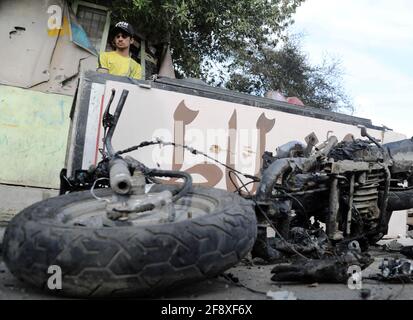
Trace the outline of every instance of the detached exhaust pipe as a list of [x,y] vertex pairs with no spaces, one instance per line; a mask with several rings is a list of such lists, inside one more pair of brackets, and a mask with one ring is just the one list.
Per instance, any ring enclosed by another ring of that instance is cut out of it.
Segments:
[[122,158],[118,158],[111,161],[109,166],[110,170],[110,185],[113,191],[118,194],[122,195],[126,195],[131,193],[132,187],[132,178],[127,164]]

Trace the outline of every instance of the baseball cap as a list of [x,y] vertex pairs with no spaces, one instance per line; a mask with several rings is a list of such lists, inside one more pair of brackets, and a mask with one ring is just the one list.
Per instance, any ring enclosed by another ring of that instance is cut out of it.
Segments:
[[128,23],[124,21],[120,21],[122,22],[118,22],[115,26],[114,29],[115,33],[117,31],[121,31],[125,32],[131,36],[134,36],[134,31],[132,26]]

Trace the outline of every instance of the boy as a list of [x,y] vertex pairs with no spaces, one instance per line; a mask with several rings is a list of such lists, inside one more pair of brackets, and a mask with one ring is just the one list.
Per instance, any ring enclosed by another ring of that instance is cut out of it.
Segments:
[[130,47],[134,41],[133,37],[134,33],[132,26],[126,22],[120,22],[115,25],[114,32],[113,44],[117,50],[110,52],[105,52],[100,54],[98,64],[98,69],[104,70],[109,74],[137,79],[141,79],[141,66],[134,60],[130,56]]

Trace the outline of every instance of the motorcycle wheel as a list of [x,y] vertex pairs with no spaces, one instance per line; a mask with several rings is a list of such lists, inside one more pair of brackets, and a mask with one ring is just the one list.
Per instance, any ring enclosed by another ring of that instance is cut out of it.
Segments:
[[[250,202],[234,194],[222,190],[198,187],[194,187],[193,191],[176,202],[177,221],[170,223],[161,223],[148,220],[136,224],[116,222],[116,225],[105,226],[103,220],[106,215],[104,202],[96,200],[89,190],[61,196],[42,201],[25,209],[12,220],[6,230],[3,243],[3,257],[8,268],[15,276],[24,282],[52,293],[75,297],[148,296],[158,295],[178,286],[216,276],[236,264],[251,250],[256,238],[257,227],[255,213]],[[59,266],[62,274],[62,289],[51,291],[48,287],[48,279],[52,276],[47,272],[50,266]],[[109,189],[95,190],[96,196],[110,199],[113,192]],[[170,190],[171,186],[155,185],[150,192],[159,192],[166,189]]]

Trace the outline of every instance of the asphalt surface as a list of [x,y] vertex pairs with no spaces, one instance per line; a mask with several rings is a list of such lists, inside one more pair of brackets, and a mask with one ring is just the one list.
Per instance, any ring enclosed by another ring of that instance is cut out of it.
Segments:
[[[160,299],[199,300],[264,300],[269,299],[268,292],[275,293],[277,301],[288,298],[302,300],[406,300],[413,299],[413,284],[387,284],[376,281],[363,279],[363,292],[367,292],[368,296],[362,299],[362,290],[352,290],[342,284],[314,284],[310,285],[296,284],[281,284],[271,281],[271,275],[272,265],[248,265],[241,262],[239,265],[228,270],[225,277],[219,277],[190,285],[160,297]],[[43,292],[28,286],[15,278],[9,271],[0,256],[0,300],[45,300],[62,298]],[[375,262],[363,271],[363,278],[379,272],[378,267],[384,257],[397,257],[398,254],[385,252],[378,249],[370,253],[375,257]]]

